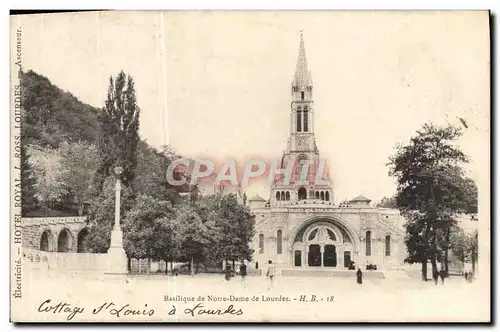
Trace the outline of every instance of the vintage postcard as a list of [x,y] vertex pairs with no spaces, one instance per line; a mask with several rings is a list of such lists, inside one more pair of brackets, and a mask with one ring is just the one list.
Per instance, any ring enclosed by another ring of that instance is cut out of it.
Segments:
[[10,21],[11,172],[10,301],[12,322],[490,322],[490,14],[486,11],[99,11],[73,13],[12,15]]

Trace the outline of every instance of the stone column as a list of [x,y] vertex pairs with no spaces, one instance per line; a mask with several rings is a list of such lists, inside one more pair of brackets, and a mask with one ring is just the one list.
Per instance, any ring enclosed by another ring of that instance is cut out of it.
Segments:
[[344,255],[345,247],[342,245],[343,246],[339,246],[337,256],[337,268],[339,268],[343,269],[344,267]]
[[324,267],[324,259],[323,261],[324,255],[324,245],[320,245],[320,259],[321,267]]
[[[123,233],[121,229],[120,222],[120,204],[121,186],[121,182],[119,178],[117,178],[115,186],[115,221],[113,229],[111,233],[110,247],[108,251],[108,272],[115,274],[125,274],[128,272],[127,265],[127,256],[123,247]],[[121,171],[116,171],[117,175],[121,175]]]
[[303,252],[303,267],[307,267],[308,265],[308,258],[309,246],[306,245]]

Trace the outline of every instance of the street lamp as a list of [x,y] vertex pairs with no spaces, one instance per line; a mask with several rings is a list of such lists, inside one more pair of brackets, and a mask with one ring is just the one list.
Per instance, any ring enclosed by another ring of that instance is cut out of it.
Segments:
[[111,240],[110,247],[108,251],[108,269],[109,273],[118,274],[126,274],[128,270],[127,267],[127,257],[125,251],[123,247],[123,234],[120,225],[120,207],[121,185],[120,175],[123,173],[123,169],[121,166],[117,166],[113,169],[116,176],[115,191],[115,220],[113,229],[111,233]]

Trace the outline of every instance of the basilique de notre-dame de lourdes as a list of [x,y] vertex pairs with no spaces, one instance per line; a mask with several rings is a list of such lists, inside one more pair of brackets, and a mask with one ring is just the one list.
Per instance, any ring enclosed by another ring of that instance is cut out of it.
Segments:
[[[249,199],[250,206],[256,217],[256,234],[252,244],[254,249],[253,262],[264,264],[271,260],[286,273],[286,268],[295,273],[312,269],[328,269],[347,270],[351,261],[357,267],[364,268],[371,263],[377,265],[377,269],[390,269],[402,266],[405,255],[403,219],[398,210],[371,207],[369,199],[361,195],[351,200],[348,204],[334,205],[333,201],[334,193],[330,179],[324,184],[315,184],[315,181],[299,181],[299,172],[294,172],[288,184],[275,181],[272,186],[269,201],[257,196]],[[292,88],[290,135],[282,159],[282,164],[295,161],[295,165],[306,160],[309,164],[308,179],[318,170],[320,155],[315,141],[314,126],[314,116],[313,85],[307,62],[303,37],[301,36],[298,58]]]

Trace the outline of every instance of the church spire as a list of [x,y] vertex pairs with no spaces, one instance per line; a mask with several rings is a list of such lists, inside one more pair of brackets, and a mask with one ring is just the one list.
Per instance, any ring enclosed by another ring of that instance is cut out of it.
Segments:
[[304,44],[303,33],[301,32],[300,40],[299,51],[294,78],[293,85],[299,89],[297,90],[305,90],[305,88],[312,85],[311,79],[311,75],[308,69],[305,48]]

